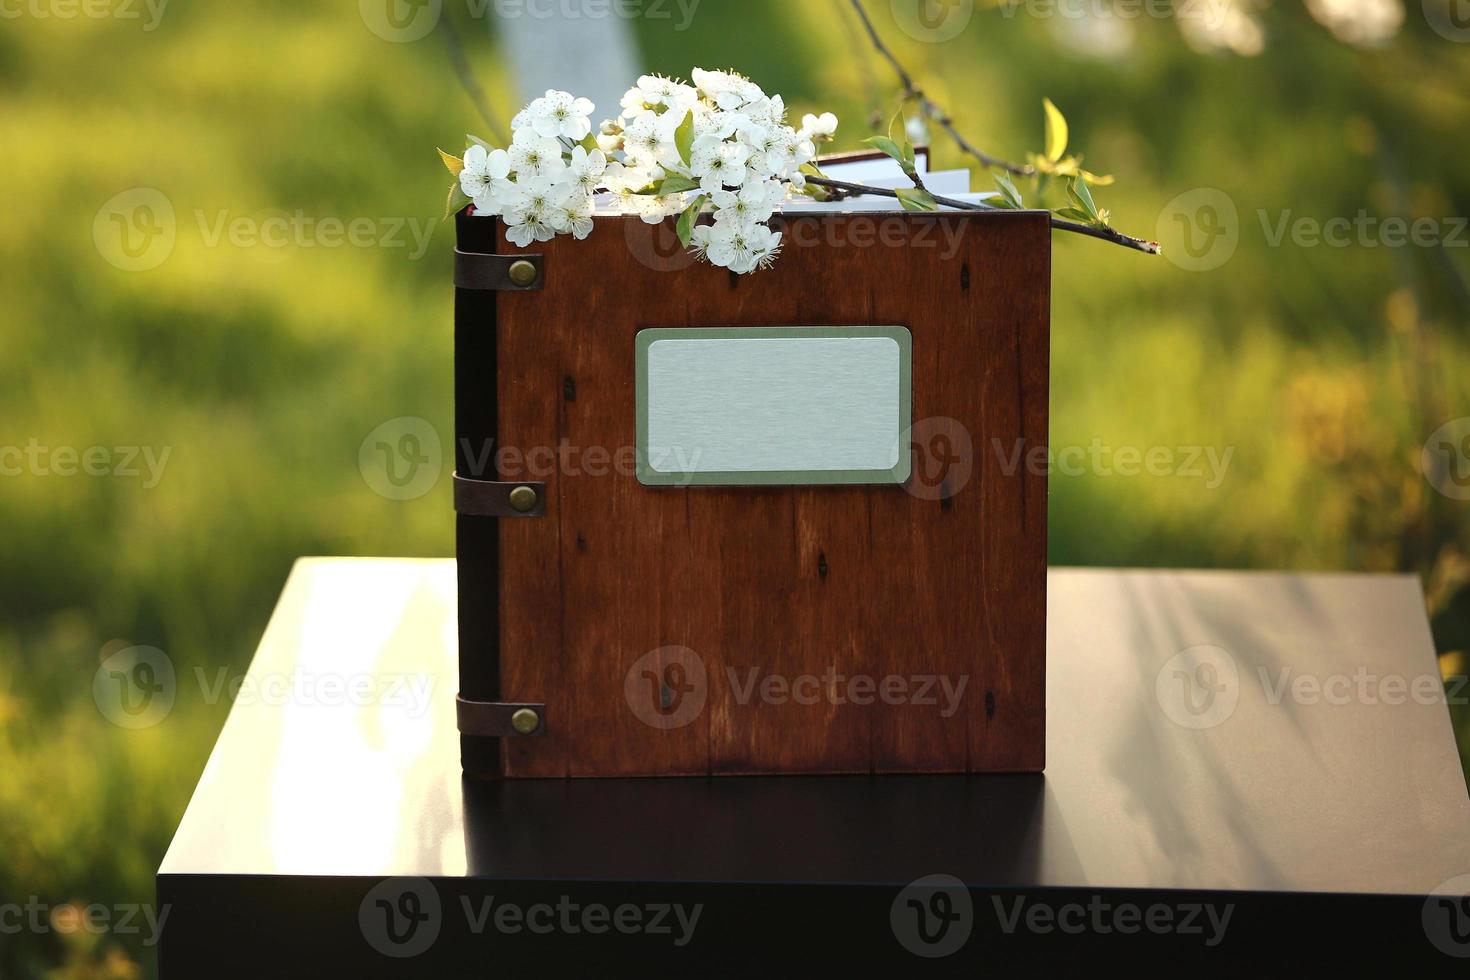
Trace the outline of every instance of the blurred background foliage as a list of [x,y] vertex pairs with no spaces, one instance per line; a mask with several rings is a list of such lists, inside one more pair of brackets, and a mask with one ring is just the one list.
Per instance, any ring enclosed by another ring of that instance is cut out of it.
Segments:
[[[97,712],[89,685],[100,658],[131,643],[161,647],[179,667],[244,670],[293,559],[304,554],[451,556],[450,487],[401,504],[372,493],[358,469],[358,447],[369,431],[395,416],[420,416],[451,433],[451,227],[439,224],[446,180],[432,149],[484,128],[450,68],[442,29],[413,44],[377,37],[352,3],[307,0],[169,4],[153,30],[140,2],[140,20],[57,16],[66,0],[9,5],[0,29],[0,148],[8,187],[0,240],[5,310],[0,326],[0,444],[171,449],[162,480],[36,474],[0,477],[0,901],[150,903],[153,876],[229,706],[184,683],[172,715],[155,729],[123,731]],[[1285,214],[1319,220],[1359,214],[1447,219],[1470,214],[1470,45],[1434,0],[1188,0],[1146,7],[1093,0],[982,8],[954,40],[925,44],[896,29],[887,0],[868,0],[878,27],[928,92],[982,148],[1013,159],[1040,148],[1044,95],[1063,107],[1088,168],[1120,178],[1096,195],[1119,229],[1170,243],[1172,198],[1200,187],[1222,190],[1239,210],[1239,247],[1224,265],[1204,273],[1066,234],[1054,243],[1052,446],[1233,448],[1226,479],[1053,474],[1051,552],[1054,564],[1405,571],[1423,578],[1446,675],[1465,674],[1470,637],[1470,506],[1437,493],[1420,472],[1420,446],[1439,425],[1470,413],[1470,248],[1460,247],[1273,246],[1267,231]],[[737,67],[786,97],[795,113],[833,109],[844,119],[837,148],[852,148],[899,104],[894,76],[864,48],[837,0],[701,0],[686,32],[671,18],[633,21],[645,68],[685,76],[692,65]],[[217,216],[257,218],[295,215],[411,219],[434,229],[428,248],[270,246],[210,242]],[[125,977],[151,975],[155,957],[138,936],[0,935],[0,976]],[[137,186],[161,190],[177,213],[177,243],[165,263],[142,273],[114,268],[93,242],[93,217],[112,196]],[[519,101],[483,4],[444,0],[477,76],[504,117]],[[936,132],[936,166],[967,164]],[[1470,757],[1467,709],[1454,707],[1463,755]]]

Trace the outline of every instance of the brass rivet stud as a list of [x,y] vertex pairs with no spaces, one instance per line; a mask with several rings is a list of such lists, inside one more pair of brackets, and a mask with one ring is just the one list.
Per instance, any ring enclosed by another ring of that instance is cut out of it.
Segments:
[[514,712],[511,719],[512,726],[516,732],[522,735],[529,735],[540,726],[540,716],[535,710],[528,708],[521,708]]
[[519,287],[527,287],[533,284],[538,276],[538,270],[532,262],[522,259],[511,264],[508,271],[509,277],[512,283]]
[[508,500],[513,509],[521,513],[527,513],[536,507],[538,500],[538,494],[534,488],[527,486],[519,486],[510,491]]

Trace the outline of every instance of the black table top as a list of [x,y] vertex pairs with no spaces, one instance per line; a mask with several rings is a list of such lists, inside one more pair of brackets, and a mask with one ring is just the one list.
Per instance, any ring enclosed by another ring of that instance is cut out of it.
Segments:
[[1048,656],[1048,765],[1045,775],[825,777],[465,782],[460,775],[453,700],[456,689],[455,584],[452,560],[306,559],[295,569],[159,873],[161,885],[172,878],[265,876],[662,882],[900,884],[940,872],[977,887],[1160,889],[1421,896],[1470,869],[1470,810],[1418,584],[1411,577],[1256,573],[1054,570],[1050,577]]

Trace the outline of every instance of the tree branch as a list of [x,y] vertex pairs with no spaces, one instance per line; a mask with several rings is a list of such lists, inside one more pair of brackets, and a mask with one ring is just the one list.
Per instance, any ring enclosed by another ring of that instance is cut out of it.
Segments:
[[[1093,226],[1063,219],[1052,215],[1050,219],[1052,228],[1102,240],[1127,248],[1150,254],[1160,254],[1161,248],[1159,244],[1123,234],[1110,228]],[[848,195],[871,195],[898,198],[896,191],[822,177],[807,176],[806,183],[842,192]],[[998,211],[1009,210],[981,203],[964,202],[934,194],[935,201],[940,205],[958,210],[979,210]]]
[[444,30],[444,38],[454,70],[461,87],[475,106],[489,128],[488,134],[498,143],[507,144],[508,140],[491,108],[483,90],[478,83],[469,64],[458,32],[447,15],[440,18],[440,25]]
[[836,15],[841,24],[848,43],[851,49],[867,94],[870,127],[876,131],[884,125],[883,108],[884,99],[881,94],[871,58],[871,52],[860,37],[851,19],[843,10],[846,0],[831,0],[837,6]]
[[968,141],[957,129],[951,116],[927,96],[893,53],[884,43],[859,0],[849,0],[875,48],[891,65],[904,87],[905,98],[916,100],[924,116],[941,126],[962,150],[979,160],[985,166],[1000,169],[1018,176],[1033,176],[1037,172],[1033,166],[1010,162],[984,153]]

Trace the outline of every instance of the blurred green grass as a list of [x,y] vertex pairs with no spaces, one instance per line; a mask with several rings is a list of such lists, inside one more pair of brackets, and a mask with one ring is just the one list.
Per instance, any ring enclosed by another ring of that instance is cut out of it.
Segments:
[[[453,547],[448,486],[404,504],[371,493],[356,467],[359,443],[384,420],[415,415],[451,432],[450,228],[440,225],[421,259],[405,248],[210,247],[199,217],[305,214],[438,221],[446,181],[431,151],[481,127],[436,37],[393,45],[368,32],[352,3],[256,1],[169,7],[155,32],[128,22],[24,18],[0,29],[0,135],[9,192],[0,237],[6,311],[0,331],[0,445],[170,447],[166,476],[151,490],[132,478],[0,477],[6,561],[0,565],[0,895],[86,903],[151,902],[152,876],[228,708],[185,690],[166,725],[135,733],[114,727],[95,710],[89,686],[101,653],[134,642],[164,648],[179,666],[245,666],[293,559],[302,554],[450,556]],[[1449,671],[1463,673],[1470,541],[1465,505],[1437,495],[1418,473],[1419,446],[1440,423],[1470,412],[1469,264],[1464,250],[1270,247],[1256,215],[1463,215],[1469,212],[1470,58],[1414,17],[1386,48],[1359,52],[1335,41],[1296,4],[1263,14],[1271,41],[1258,58],[1192,52],[1170,20],[1137,19],[1126,53],[1095,59],[1058,39],[1075,24],[987,10],[954,42],[928,46],[903,37],[878,13],[892,45],[979,144],[1013,158],[1040,144],[1043,95],[1064,108],[1090,168],[1120,177],[1097,195],[1120,229],[1153,238],[1166,201],[1197,187],[1222,189],[1241,211],[1240,249],[1224,267],[1205,274],[1065,235],[1055,240],[1052,446],[1233,447],[1228,478],[1053,476],[1051,554],[1055,564],[1405,570],[1423,575]],[[687,33],[653,20],[634,22],[646,68],[681,75],[694,65],[740,67],[800,112],[832,108],[844,119],[839,147],[856,147],[870,112],[891,113],[896,91],[884,66],[855,53],[831,2],[703,0]],[[93,216],[108,198],[135,186],[162,190],[179,216],[176,249],[158,269],[131,274],[107,264],[92,241]],[[152,953],[134,940],[50,936],[0,939],[0,976],[128,976],[152,971]],[[449,2],[479,76],[507,117],[515,102],[490,29]],[[936,135],[937,166],[966,163]],[[1457,708],[1462,754],[1470,760],[1470,723]]]

